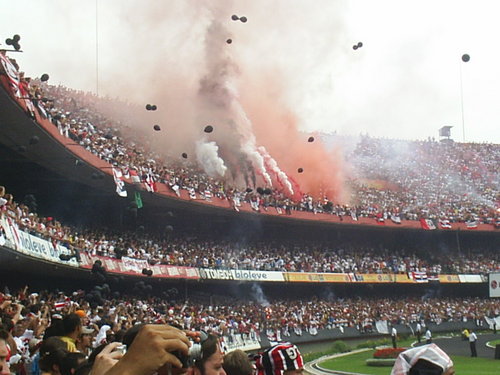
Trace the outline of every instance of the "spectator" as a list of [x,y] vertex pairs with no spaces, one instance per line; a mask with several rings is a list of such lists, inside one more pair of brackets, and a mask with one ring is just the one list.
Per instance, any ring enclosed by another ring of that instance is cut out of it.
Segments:
[[78,352],[83,353],[87,358],[90,353],[92,348],[92,334],[96,331],[92,328],[86,327],[82,327],[82,330],[80,335],[76,342],[76,347]]
[[228,353],[224,356],[224,360],[223,367],[227,375],[254,375],[254,370],[252,365],[247,354],[241,350],[237,349]]
[[72,313],[64,317],[63,322],[63,330],[64,328],[63,335],[59,338],[67,344],[67,352],[77,352],[76,343],[80,337],[82,333],[82,323],[80,317],[76,313]]
[[256,358],[257,375],[298,375],[302,373],[303,369],[303,359],[301,354],[297,347],[290,343],[282,343],[274,346],[268,349]]
[[62,362],[64,358],[68,352],[67,348],[67,344],[58,337],[50,337],[42,342],[42,344],[40,347],[40,355],[39,364],[42,375],[61,375],[61,368]]
[[76,352],[66,354],[62,361],[61,360],[61,365],[60,369],[61,375],[74,375],[77,368],[82,366],[86,362],[86,358],[84,354]]
[[9,364],[10,351],[7,345],[8,336],[9,336],[7,332],[2,330],[0,330],[0,374],[3,375],[7,375],[11,374]]
[[197,358],[192,369],[194,375],[227,375],[223,367],[224,357],[218,337],[214,335],[208,335],[207,339],[201,342],[201,358]]

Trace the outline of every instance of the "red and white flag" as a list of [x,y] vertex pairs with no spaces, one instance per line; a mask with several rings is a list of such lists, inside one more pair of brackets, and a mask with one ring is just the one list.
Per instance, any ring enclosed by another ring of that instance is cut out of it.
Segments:
[[188,190],[190,199],[193,200],[197,199],[196,193],[194,188],[189,188]]
[[385,225],[385,219],[382,213],[378,213],[376,216],[376,220],[377,224],[381,225]]
[[358,219],[357,214],[355,210],[351,210],[351,217],[353,221],[358,221]]
[[127,167],[123,167],[122,170],[122,174],[125,179],[130,179],[130,169]]
[[439,276],[438,274],[428,274],[427,276],[427,280],[430,281],[440,281]]
[[144,183],[145,183],[146,189],[149,192],[156,192],[157,190],[157,186],[153,176],[149,173],[146,176]]
[[5,232],[2,226],[0,224],[0,246],[4,246],[6,242],[5,233]]
[[396,224],[401,224],[401,220],[400,216],[392,214],[391,215],[391,221]]
[[427,272],[409,272],[408,277],[418,283],[424,283],[428,282]]
[[20,84],[20,79],[19,74],[16,68],[9,59],[6,55],[0,54],[0,62],[5,72],[14,95],[19,98],[21,97]]
[[132,183],[136,184],[140,184],[141,182],[140,177],[138,175],[137,171],[134,169],[130,169],[129,172],[132,182]]
[[62,310],[67,304],[67,302],[65,301],[61,301],[59,302],[55,302],[54,305],[54,309],[58,311]]
[[19,230],[18,225],[16,222],[12,221],[10,217],[7,216],[7,221],[9,232],[10,230],[11,237],[14,241],[17,247],[21,245],[20,237],[18,231]]
[[435,230],[436,228],[435,224],[434,223],[431,219],[422,219],[424,218],[420,219],[420,222],[422,229],[427,230]]
[[116,186],[116,193],[121,197],[127,197],[127,192],[125,188],[125,184],[123,180],[123,176],[121,170],[114,168],[111,170],[113,171],[113,175]]
[[449,220],[445,219],[441,219],[439,222],[441,229],[452,229],[452,226]]
[[466,225],[467,229],[476,229],[478,228],[478,224],[476,220],[472,221],[470,221],[466,222]]

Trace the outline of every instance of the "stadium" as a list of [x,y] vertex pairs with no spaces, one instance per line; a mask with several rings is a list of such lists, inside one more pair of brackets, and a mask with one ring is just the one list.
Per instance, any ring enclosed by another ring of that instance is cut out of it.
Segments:
[[[203,332],[218,339],[218,354],[243,350],[256,368],[250,373],[282,374],[294,369],[319,375],[329,373],[388,374],[397,367],[401,352],[427,348],[448,364],[435,363],[443,374],[453,363],[458,374],[493,374],[500,365],[500,342],[496,331],[500,323],[500,144],[466,141],[463,96],[461,110],[464,141],[453,141],[449,126],[440,127],[438,139],[410,140],[365,134],[351,135],[321,130],[305,131],[291,110],[281,108],[278,86],[269,76],[267,82],[275,96],[247,93],[260,86],[244,76],[249,69],[231,48],[253,39],[245,33],[257,13],[207,7],[209,14],[188,16],[202,19],[191,34],[200,38],[207,68],[190,81],[180,75],[177,81],[157,78],[176,85],[145,95],[138,83],[137,92],[124,90],[131,75],[120,76],[120,85],[101,73],[94,91],[52,83],[55,72],[25,73],[21,53],[27,55],[24,35],[4,31],[5,43],[0,46],[0,272],[1,276],[0,311],[0,357],[3,374],[111,374],[131,365],[137,374],[154,374],[166,364],[177,366],[182,355],[167,356],[154,368],[156,343],[185,341]],[[265,354],[282,345],[288,356],[283,368],[266,369]],[[206,372],[204,359],[194,355],[188,370]],[[366,41],[348,47],[351,55],[370,47]],[[76,316],[79,332],[65,331],[68,321]],[[233,374],[219,360],[218,375]],[[136,342],[149,337],[151,353]],[[97,27],[98,7],[96,2],[96,49],[100,48]],[[471,56],[463,53],[460,63],[468,64]],[[118,353],[118,343],[126,344],[126,351]],[[296,346],[303,353],[297,361]],[[348,367],[358,360],[360,367]]]

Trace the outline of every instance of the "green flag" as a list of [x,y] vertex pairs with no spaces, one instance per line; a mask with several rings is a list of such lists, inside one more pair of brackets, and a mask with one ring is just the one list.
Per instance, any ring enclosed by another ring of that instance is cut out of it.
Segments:
[[140,193],[141,192],[135,192],[135,201],[138,209],[142,208],[143,206],[142,199]]

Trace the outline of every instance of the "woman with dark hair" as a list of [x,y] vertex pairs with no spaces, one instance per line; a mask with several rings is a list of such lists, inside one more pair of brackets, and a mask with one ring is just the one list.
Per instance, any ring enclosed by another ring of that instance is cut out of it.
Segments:
[[41,370],[41,375],[61,375],[61,365],[63,360],[65,356],[68,352],[66,343],[64,342],[58,337],[53,336],[43,341],[40,347],[40,353],[39,366]]
[[[192,374],[195,375],[227,375],[223,367],[224,359],[224,355],[221,348],[219,338],[213,335],[209,334],[206,339],[201,342],[201,349],[200,358],[195,360]],[[187,375],[191,375],[189,371]]]
[[77,368],[81,366],[87,361],[85,355],[81,353],[77,352],[73,352],[65,355],[61,362],[60,371],[62,375],[74,375]]

